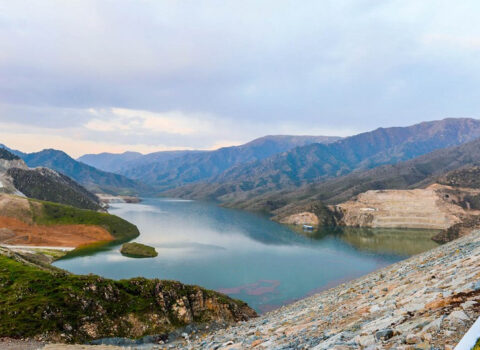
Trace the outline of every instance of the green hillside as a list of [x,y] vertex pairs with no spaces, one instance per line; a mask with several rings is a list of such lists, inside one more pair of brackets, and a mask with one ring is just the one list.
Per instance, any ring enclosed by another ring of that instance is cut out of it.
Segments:
[[[0,333],[0,337],[24,338],[41,336],[45,339],[63,342],[82,342],[105,337],[125,337],[136,338],[150,334],[163,334],[192,322],[207,322],[215,320],[232,321],[244,320],[256,315],[254,311],[241,301],[234,300],[222,294],[194,286],[184,285],[179,282],[140,278],[116,281],[93,275],[79,276],[44,265],[39,265],[33,260],[4,249],[0,248]],[[179,300],[185,301],[186,306],[182,311],[177,311]],[[191,320],[184,317],[183,311],[191,316]]]

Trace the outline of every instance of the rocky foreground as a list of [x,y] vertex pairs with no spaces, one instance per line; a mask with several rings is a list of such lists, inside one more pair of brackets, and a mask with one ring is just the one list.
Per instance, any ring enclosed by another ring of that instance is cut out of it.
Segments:
[[[157,338],[193,323],[206,324],[217,322],[226,323],[249,319],[256,316],[255,311],[249,308],[244,302],[231,299],[225,295],[196,286],[186,285],[173,281],[139,278],[115,281],[93,275],[74,275],[51,266],[38,257],[39,254],[22,252],[0,247],[0,338],[5,336],[6,340],[0,339],[0,349],[4,349],[9,343],[17,344],[14,339],[21,340],[47,342],[84,343],[101,338],[114,337],[137,338],[153,334],[159,335]],[[16,349],[29,348],[21,346]]]
[[480,315],[480,230],[469,235],[356,280],[266,314],[260,317],[208,335],[187,337],[184,341],[167,345],[168,348],[185,349],[315,349],[453,349],[468,329]]

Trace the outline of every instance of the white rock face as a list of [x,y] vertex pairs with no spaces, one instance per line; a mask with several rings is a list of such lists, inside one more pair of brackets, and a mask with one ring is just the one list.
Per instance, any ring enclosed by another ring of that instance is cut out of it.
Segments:
[[29,169],[28,168],[28,167],[23,160],[19,159],[15,160],[10,160],[0,159],[0,173],[5,173],[8,169],[13,168]]
[[[451,195],[446,194],[448,186],[435,184],[425,189],[405,190],[372,190],[359,194],[356,199],[339,204],[335,209],[343,214],[341,224],[348,226],[391,228],[445,229],[461,221],[461,217],[466,216],[466,211],[461,207],[453,203]],[[469,190],[472,194],[476,194],[477,190]]]
[[319,220],[317,216],[313,213],[309,212],[301,212],[303,213],[295,214],[291,215],[281,220],[280,222],[284,224],[297,225],[309,225],[316,226],[319,224]]

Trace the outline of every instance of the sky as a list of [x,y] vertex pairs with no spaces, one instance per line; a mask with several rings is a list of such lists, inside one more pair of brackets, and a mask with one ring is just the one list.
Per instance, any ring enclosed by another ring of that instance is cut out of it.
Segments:
[[137,151],[144,153],[175,149],[209,149],[239,144],[267,134],[350,135],[380,127],[401,126],[450,117],[478,117],[480,108],[480,2],[476,0],[450,1],[438,0],[309,0],[296,1],[276,0],[218,0],[52,1],[0,0],[0,143],[28,152],[49,148],[61,149],[76,157],[86,153]]

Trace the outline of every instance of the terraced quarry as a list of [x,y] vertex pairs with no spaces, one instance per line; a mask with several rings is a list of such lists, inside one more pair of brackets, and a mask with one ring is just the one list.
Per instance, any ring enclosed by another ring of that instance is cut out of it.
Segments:
[[466,215],[465,210],[459,206],[450,202],[442,191],[448,187],[439,185],[432,185],[426,189],[404,190],[384,190],[368,191],[357,196],[355,200],[349,201],[335,206],[335,209],[342,213],[341,223],[346,226],[380,227],[403,228],[445,229],[461,221],[461,217]]

